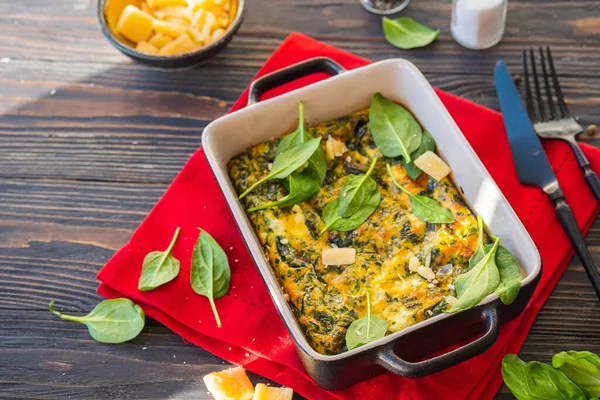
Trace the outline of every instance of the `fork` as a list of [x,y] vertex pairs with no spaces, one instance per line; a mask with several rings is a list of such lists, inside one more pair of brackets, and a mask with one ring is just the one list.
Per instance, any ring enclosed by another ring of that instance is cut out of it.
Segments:
[[[529,116],[534,124],[534,129],[540,137],[544,138],[564,140],[570,144],[588,185],[599,203],[600,201],[600,180],[595,172],[591,168],[590,164],[576,141],[576,136],[585,129],[571,116],[567,106],[559,82],[550,49],[547,45],[545,55],[542,47],[538,48],[542,74],[540,78],[537,70],[534,49],[522,50],[522,63],[526,105]],[[545,90],[545,102],[542,93],[540,80],[542,80]],[[532,92],[530,81],[530,71],[532,76],[535,92]],[[530,64],[528,67],[528,55],[530,60]],[[554,99],[556,97],[556,105]],[[535,105],[537,103],[537,111]]]

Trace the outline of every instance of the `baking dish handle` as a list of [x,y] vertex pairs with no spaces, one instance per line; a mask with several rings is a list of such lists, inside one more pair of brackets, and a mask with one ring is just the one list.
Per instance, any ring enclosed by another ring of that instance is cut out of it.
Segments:
[[328,57],[317,57],[290,66],[263,76],[252,83],[249,89],[248,100],[247,104],[251,105],[259,102],[262,95],[269,90],[287,83],[299,78],[315,73],[326,73],[332,76],[339,75],[347,70],[339,64]]
[[400,376],[411,378],[421,377],[447,368],[467,360],[481,353],[494,344],[498,337],[499,329],[498,313],[495,306],[482,310],[481,319],[485,323],[486,331],[483,336],[461,347],[444,354],[419,362],[407,362],[396,355],[393,346],[385,348],[377,354],[377,358],[376,363],[391,372]]

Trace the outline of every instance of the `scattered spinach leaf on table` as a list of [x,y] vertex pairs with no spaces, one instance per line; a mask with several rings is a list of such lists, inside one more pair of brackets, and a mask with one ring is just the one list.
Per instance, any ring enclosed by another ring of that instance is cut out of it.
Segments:
[[428,151],[435,151],[435,142],[433,138],[429,132],[425,131],[423,133],[421,144],[410,156],[412,161],[408,162],[404,161],[404,167],[408,175],[413,181],[417,179],[422,172],[422,170],[415,165],[413,161],[423,154]]
[[499,243],[498,238],[491,249],[479,262],[474,268],[456,278],[455,285],[457,296],[457,302],[446,312],[453,313],[469,309],[475,306],[484,298],[495,291],[500,282],[500,277],[498,269],[495,262],[495,258]]
[[[291,206],[310,199],[318,192],[324,181],[327,169],[324,150],[319,146],[315,152],[309,159],[305,168],[300,172],[296,171],[289,175],[286,187],[288,194],[279,200],[266,204],[253,207],[248,210],[250,212],[275,207]],[[297,129],[292,133],[284,137],[279,144],[276,150],[276,156],[293,147],[307,142],[313,138],[305,131],[304,122],[304,108],[303,103],[299,102],[299,121]]]
[[587,397],[581,388],[567,377],[563,372],[548,365],[537,361],[525,362],[521,360],[518,356],[511,354],[507,354],[502,361],[502,374],[504,382],[513,394],[519,400],[587,400]]
[[434,30],[413,20],[411,17],[401,17],[393,20],[386,17],[383,17],[382,23],[385,37],[388,42],[396,47],[403,49],[409,49],[427,46],[435,40],[439,34],[441,30]]
[[128,299],[122,298],[105,300],[97,304],[89,314],[79,317],[66,315],[54,309],[53,306],[54,300],[51,300],[48,307],[51,312],[64,320],[78,322],[86,325],[90,334],[94,340],[104,343],[120,343],[128,341],[136,337],[143,329],[145,322],[145,314],[141,308]]
[[142,272],[138,284],[139,291],[146,291],[154,289],[174,279],[179,274],[180,268],[180,262],[171,253],[180,232],[180,227],[177,227],[168,248],[164,251],[156,251],[148,253],[144,259],[142,268]]
[[320,147],[321,138],[319,137],[291,147],[279,154],[273,162],[270,173],[255,183],[238,197],[241,199],[251,192],[257,187],[263,183],[273,179],[282,179],[287,177],[308,162],[311,157]]
[[570,379],[582,389],[589,398],[600,396],[600,357],[593,353],[586,351],[570,351],[558,353],[552,357],[552,366],[560,370]]
[[388,157],[395,157],[402,156],[407,163],[412,161],[410,154],[417,150],[421,144],[423,135],[422,130],[419,124],[409,111],[400,105],[386,99],[380,92],[373,95],[371,102],[369,120],[371,134],[377,146],[381,153]]
[[409,196],[411,204],[411,211],[416,217],[425,222],[434,223],[450,223],[454,222],[454,218],[450,210],[441,206],[438,202],[431,198],[425,196],[421,196],[413,194],[401,185],[395,178],[390,165],[388,163],[387,168],[388,172],[394,184],[405,193]]
[[370,298],[369,289],[367,286],[366,291],[367,312],[365,316],[352,322],[347,331],[345,337],[347,349],[351,350],[379,339],[384,337],[388,329],[388,324],[387,320],[381,319],[372,313]]
[[366,205],[372,196],[373,192],[377,190],[377,183],[370,177],[378,160],[376,156],[373,160],[367,172],[363,175],[349,175],[344,182],[341,189],[339,197],[338,214],[346,219],[356,213]]
[[195,245],[192,256],[190,279],[192,288],[197,294],[207,297],[214,315],[218,327],[222,327],[219,315],[215,305],[214,300],[223,297],[229,289],[231,273],[227,257],[224,251],[208,232],[202,230]]

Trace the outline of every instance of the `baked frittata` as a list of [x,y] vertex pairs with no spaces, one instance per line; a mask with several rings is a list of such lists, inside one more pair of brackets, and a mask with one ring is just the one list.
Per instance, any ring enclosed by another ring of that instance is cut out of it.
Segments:
[[[350,323],[366,314],[364,294],[367,282],[371,294],[372,312],[389,323],[388,333],[395,332],[447,310],[446,296],[455,296],[453,282],[457,276],[467,271],[468,260],[477,248],[477,221],[448,177],[438,182],[423,173],[414,182],[409,178],[400,161],[384,157],[376,147],[368,128],[369,110],[364,110],[346,117],[323,123],[307,130],[314,137],[323,137],[322,146],[328,155],[326,179],[318,194],[308,201],[289,207],[273,207],[248,214],[273,268],[312,347],[322,354],[334,355],[345,350],[345,333]],[[379,207],[361,226],[350,232],[331,231],[319,236],[325,225],[321,218],[323,206],[338,197],[344,180],[351,174],[364,174],[375,157],[381,158],[371,176],[377,183],[381,196]],[[280,138],[253,147],[229,161],[229,174],[239,194],[268,173]],[[385,167],[386,163],[391,163],[394,175],[399,182],[413,193],[431,197],[453,213],[455,222],[450,224],[432,224],[421,221],[412,214],[408,196],[393,185]],[[286,195],[285,187],[275,179],[260,186],[241,201],[247,209],[277,200]],[[332,266],[323,265],[320,257],[323,250],[334,247],[350,247],[356,249],[356,261],[350,265]],[[409,261],[413,256],[436,273],[435,279],[428,280],[409,268]]]

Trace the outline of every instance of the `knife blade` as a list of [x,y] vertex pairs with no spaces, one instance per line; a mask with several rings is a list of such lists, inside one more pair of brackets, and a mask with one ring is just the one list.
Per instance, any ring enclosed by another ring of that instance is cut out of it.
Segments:
[[566,201],[564,195],[545,153],[540,140],[535,131],[508,70],[503,62],[499,61],[495,68],[494,77],[501,110],[518,178],[521,183],[539,187],[549,196],[554,206],[556,215],[575,250],[586,272],[599,299],[600,299],[600,274],[586,245],[571,208]]
[[522,102],[511,76],[504,63],[500,61],[496,65],[494,74],[497,92],[508,138],[519,181],[524,184],[535,185],[548,193],[557,187],[558,182],[544,151],[540,140],[535,131]]

